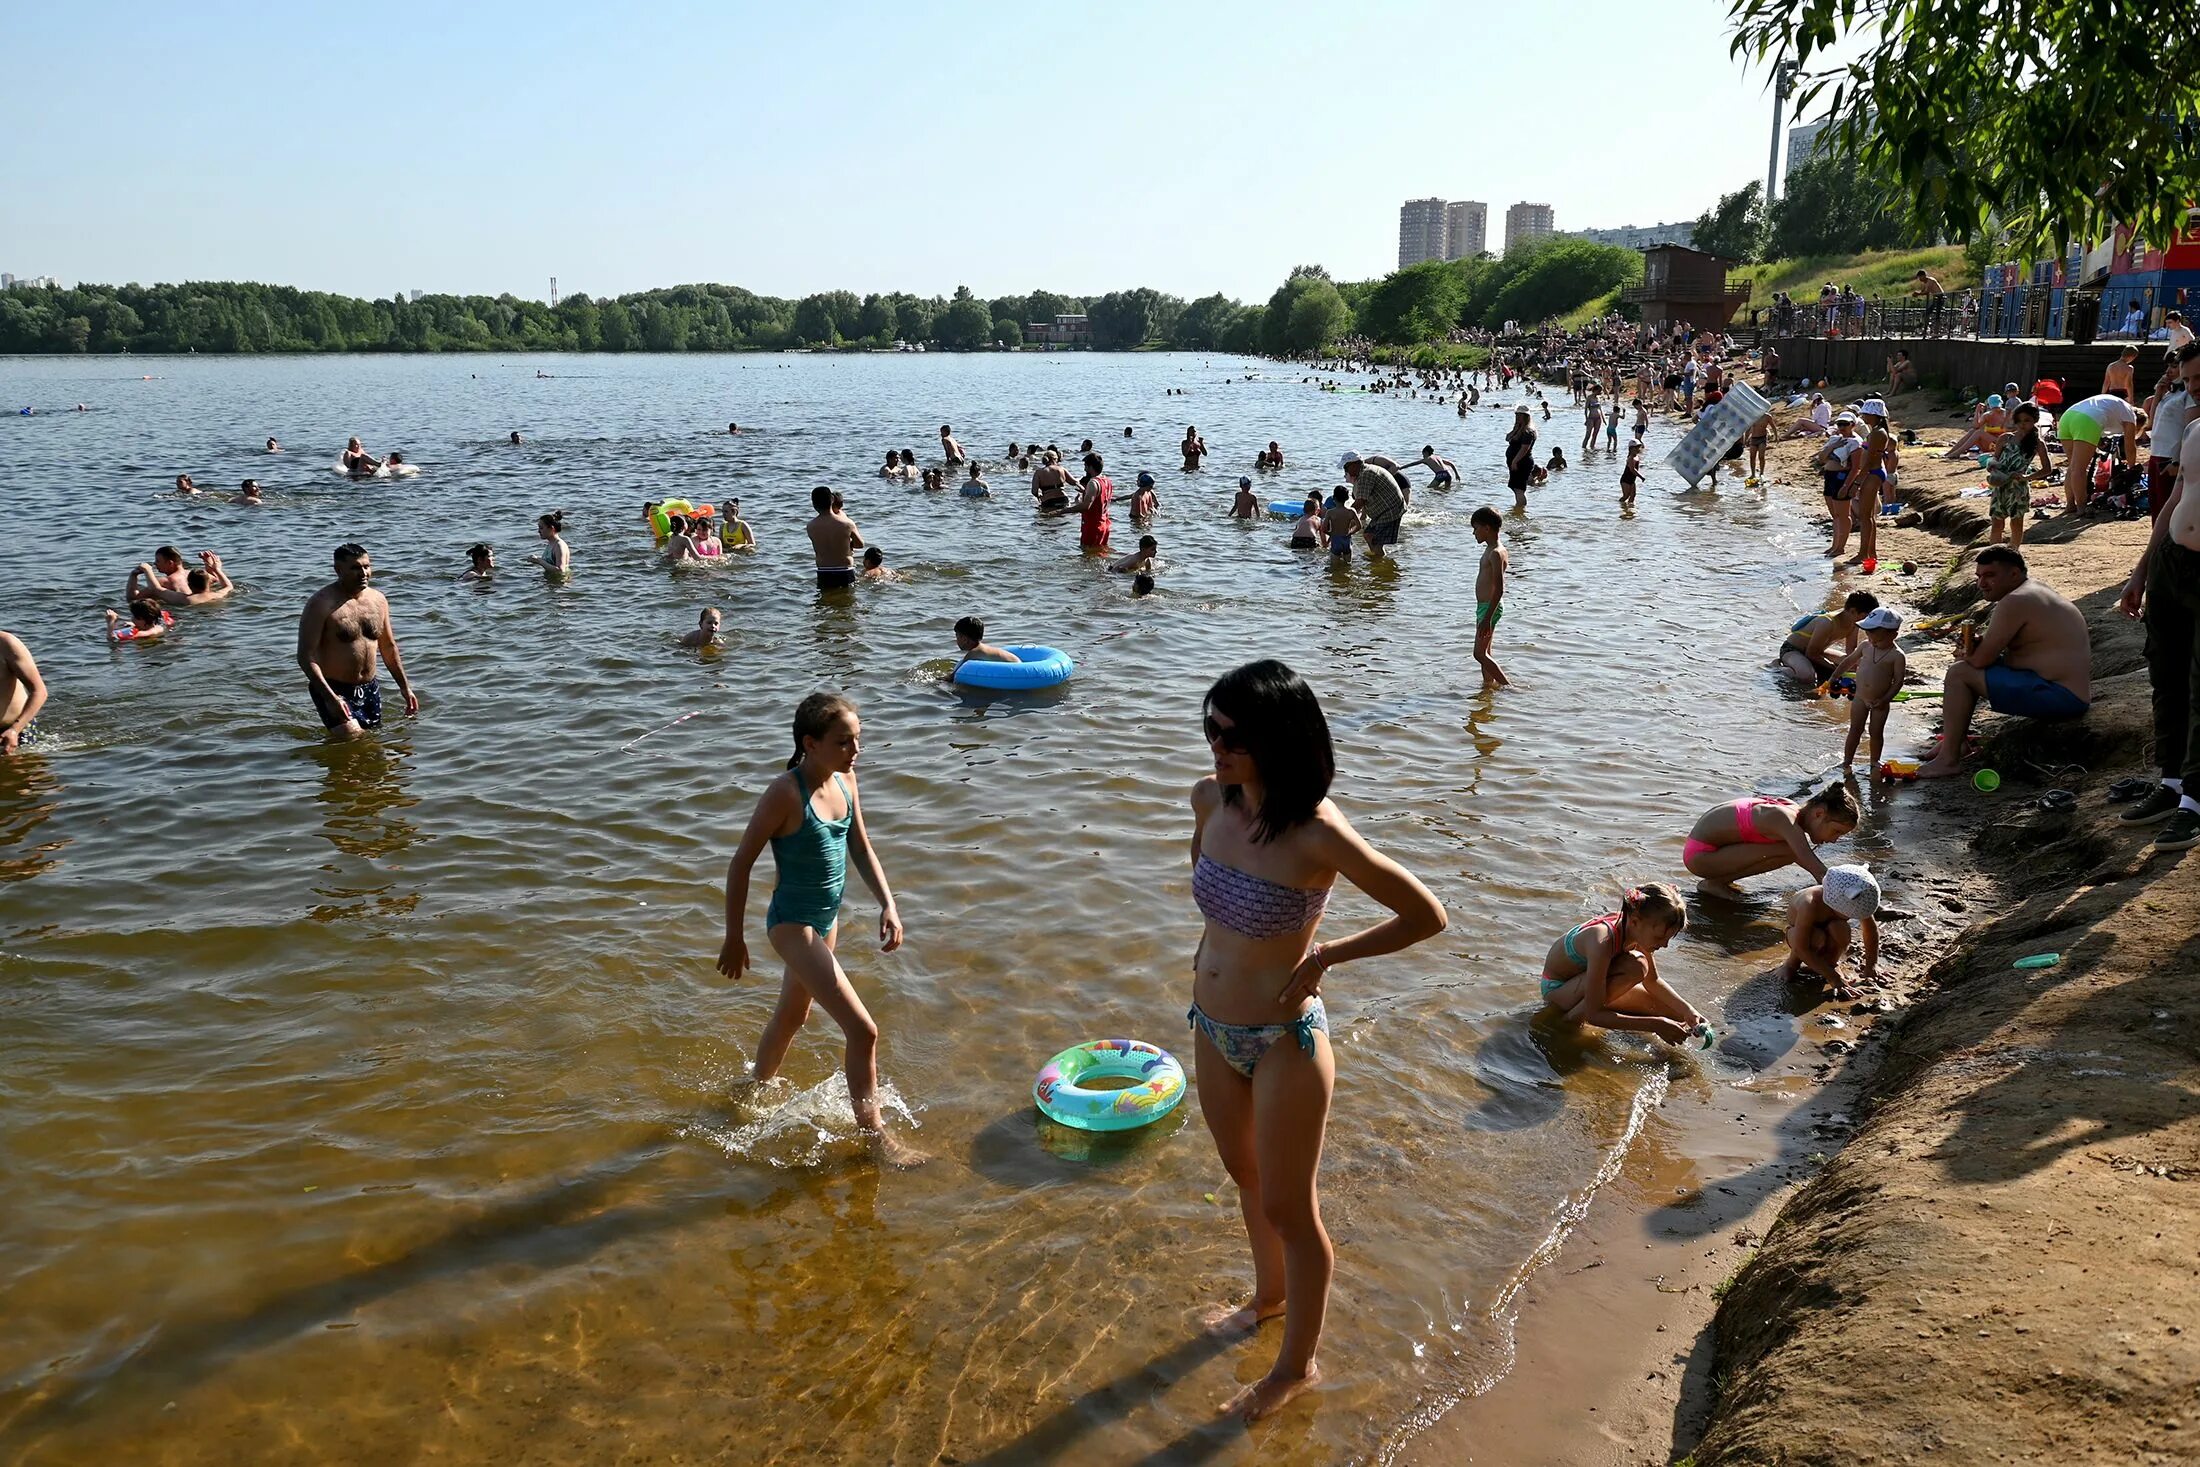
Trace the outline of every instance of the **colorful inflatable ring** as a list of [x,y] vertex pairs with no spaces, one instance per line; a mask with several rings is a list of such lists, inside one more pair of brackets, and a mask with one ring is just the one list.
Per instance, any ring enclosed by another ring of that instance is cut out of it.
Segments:
[[1013,645],[1003,648],[1017,657],[1017,662],[975,661],[963,663],[954,674],[955,683],[970,687],[999,690],[1026,690],[1051,686],[1067,681],[1076,670],[1073,661],[1060,649],[1031,645]]
[[[1054,1056],[1039,1073],[1032,1090],[1038,1109],[1052,1121],[1086,1131],[1119,1131],[1139,1128],[1167,1116],[1182,1100],[1187,1088],[1183,1068],[1168,1052],[1144,1042],[1109,1038],[1075,1046]],[[1086,1088],[1081,1082],[1100,1078],[1126,1079],[1138,1082],[1123,1088]]]

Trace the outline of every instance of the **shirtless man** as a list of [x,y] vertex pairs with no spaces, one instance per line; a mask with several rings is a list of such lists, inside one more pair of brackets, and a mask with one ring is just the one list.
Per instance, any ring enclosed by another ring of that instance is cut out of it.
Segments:
[[128,602],[143,598],[157,598],[179,602],[189,591],[187,576],[181,554],[172,546],[164,545],[157,548],[151,563],[142,562],[133,568],[126,580],[124,601]]
[[145,599],[173,606],[199,606],[217,603],[230,597],[237,588],[224,569],[219,555],[211,551],[201,551],[202,568],[184,573],[180,590],[160,577],[153,566],[142,563],[132,572],[131,585],[136,586],[141,577],[144,583],[132,599]]
[[0,630],[0,757],[14,756],[19,749],[35,742],[35,721],[48,698],[48,689],[27,646],[13,633]]
[[1188,426],[1180,448],[1183,459],[1183,471],[1192,472],[1199,470],[1201,459],[1209,453],[1207,446],[1195,426]]
[[337,737],[349,738],[381,725],[382,701],[376,670],[377,651],[395,679],[408,714],[418,714],[419,698],[406,676],[386,597],[369,585],[372,569],[370,554],[357,542],[338,545],[333,556],[335,580],[311,596],[301,614],[296,658],[323,724]]
[[2037,718],[2068,719],[2084,715],[2092,701],[2090,639],[2082,610],[2056,592],[2030,581],[2021,552],[1996,544],[1979,553],[1974,572],[1981,593],[1995,604],[1988,627],[1947,671],[1944,681],[1944,728],[1939,751],[1918,770],[1920,778],[1945,777],[1959,772],[1966,735],[1976,706],[1982,696],[1994,711]]
[[366,453],[359,438],[355,436],[349,439],[340,460],[343,471],[354,477],[364,477],[374,474],[381,466],[381,462]]
[[855,523],[835,504],[833,491],[828,486],[819,486],[812,491],[812,503],[817,515],[805,526],[815,552],[817,585],[821,590],[853,586],[857,576],[853,553],[863,548],[865,543]]
[[939,434],[943,456],[947,465],[951,466],[964,462],[966,457],[964,449],[952,435],[951,425],[943,424],[939,430]]
[[2118,359],[2105,368],[2102,391],[2122,397],[2128,402],[2135,402],[2134,376],[2139,350],[2137,346],[2125,346]]

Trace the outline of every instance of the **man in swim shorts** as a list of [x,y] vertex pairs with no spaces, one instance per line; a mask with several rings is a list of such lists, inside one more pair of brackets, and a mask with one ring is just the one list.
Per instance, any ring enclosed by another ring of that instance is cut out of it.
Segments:
[[1975,708],[1982,697],[1995,712],[2059,721],[2079,717],[2089,709],[2092,691],[2090,641],[2083,612],[2066,598],[2030,580],[2023,555],[2007,546],[1992,545],[1978,554],[1974,574],[1982,595],[1995,604],[1989,624],[1966,653],[1950,666],[1944,678],[1944,728],[1938,753],[1918,770],[1920,779],[1959,773],[1964,744]]
[[48,689],[27,646],[14,634],[0,629],[0,757],[12,756],[35,741],[35,721],[47,700]]
[[812,491],[813,508],[818,512],[805,528],[815,552],[817,585],[821,590],[853,586],[857,576],[853,553],[863,548],[865,543],[855,523],[834,501],[835,495],[828,486],[819,486]]
[[396,682],[408,714],[417,714],[420,701],[405,672],[386,597],[371,587],[372,562],[367,550],[356,542],[337,546],[333,559],[336,580],[310,597],[300,618],[297,659],[322,722],[336,737],[349,738],[381,725],[382,701],[375,668],[378,651]]

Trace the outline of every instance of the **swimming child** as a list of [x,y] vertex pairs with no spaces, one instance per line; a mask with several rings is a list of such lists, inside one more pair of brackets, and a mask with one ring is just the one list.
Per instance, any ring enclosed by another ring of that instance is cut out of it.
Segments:
[[1562,446],[1554,445],[1544,471],[1546,475],[1567,470],[1568,463],[1565,458]]
[[266,446],[265,451],[269,453],[277,453],[282,451],[277,438],[270,436],[266,441]]
[[551,512],[538,516],[537,535],[544,543],[544,550],[538,555],[531,555],[529,559],[542,565],[546,573],[559,574],[570,570],[571,550],[562,537],[563,512]]
[[1781,970],[1783,979],[1794,982],[1806,969],[1824,982],[1828,1000],[1847,1001],[1859,996],[1839,968],[1850,947],[1852,920],[1860,931],[1862,946],[1861,982],[1875,981],[1879,936],[1875,919],[1881,896],[1875,877],[1862,865],[1842,865],[1829,869],[1820,884],[1794,891],[1788,898],[1787,959]]
[[1832,783],[1800,805],[1786,799],[1752,796],[1716,805],[1699,817],[1684,842],[1683,867],[1702,879],[1705,892],[1734,900],[1743,895],[1732,883],[1795,863],[1822,881],[1827,869],[1813,847],[1838,841],[1853,832],[1861,818],[1858,803],[1846,786]]
[[[675,514],[668,517],[669,533],[665,542],[664,563],[674,564],[702,559],[693,538],[700,521],[691,521],[687,515]],[[530,556],[531,560],[542,560],[540,556]]]
[[1137,548],[1134,552],[1111,562],[1108,568],[1111,572],[1129,574],[1151,573],[1158,553],[1158,542],[1152,534],[1145,534],[1140,537]]
[[1859,624],[1866,641],[1837,665],[1833,676],[1852,675],[1855,681],[1849,727],[1842,762],[1844,768],[1852,766],[1862,734],[1869,727],[1869,758],[1875,770],[1882,761],[1885,723],[1896,693],[1902,687],[1906,671],[1906,657],[1895,645],[1902,619],[1892,611],[1882,607],[1869,613]]
[[1856,650],[1858,643],[1858,622],[1880,605],[1875,595],[1862,591],[1849,593],[1838,613],[1812,612],[1797,619],[1784,639],[1777,656],[1780,663],[1796,681],[1815,685],[1829,678],[1837,659],[1828,652],[1836,636],[1843,640],[1842,657]]
[[1152,519],[1157,510],[1158,502],[1155,477],[1151,472],[1142,471],[1137,475],[1134,491],[1129,503],[1129,516],[1135,523]]
[[960,492],[963,497],[975,499],[991,497],[990,485],[982,476],[980,466],[975,460],[969,463],[968,477],[960,487]]
[[873,546],[866,548],[863,557],[860,578],[867,580],[887,580],[892,578],[885,565],[885,558],[882,549]]
[[1503,614],[1502,602],[1509,563],[1507,552],[1498,544],[1503,519],[1494,508],[1485,505],[1475,510],[1469,522],[1474,537],[1484,548],[1477,574],[1476,591],[1476,613],[1473,654],[1482,671],[1484,688],[1509,687],[1509,680],[1491,655],[1492,636]]
[[130,625],[118,625],[122,616],[110,608],[104,611],[108,637],[114,642],[152,641],[161,638],[174,623],[174,617],[156,602],[140,599],[129,602]]
[[458,580],[478,580],[485,581],[491,578],[495,569],[493,548],[484,542],[477,542],[467,550],[470,563],[469,569],[459,575]]
[[786,965],[778,1000],[757,1044],[750,1078],[759,1083],[772,1080],[815,1003],[836,1021],[847,1039],[844,1071],[853,1117],[885,1162],[901,1168],[926,1160],[884,1129],[877,1094],[878,1028],[837,959],[836,944],[847,869],[851,862],[880,902],[879,949],[890,954],[901,946],[904,932],[890,887],[866,831],[854,767],[860,751],[860,725],[854,704],[836,694],[814,693],[798,705],[793,722],[795,749],[786,771],[767,786],[728,866],[725,905],[726,936],[715,965],[728,979],[738,979],[750,962],[744,932],[750,873],[768,840],[778,875],[765,918],[767,940]]
[[706,607],[700,614],[697,628],[678,638],[678,644],[685,648],[716,647],[722,645],[720,637],[722,617],[718,607]]
[[1144,597],[1152,594],[1157,586],[1153,574],[1142,572],[1134,576],[1132,583],[1132,594],[1136,597]]
[[1250,477],[1241,476],[1230,513],[1232,519],[1249,520],[1255,518],[1260,512],[1259,502],[1252,490],[1252,481]]
[[1350,559],[1352,538],[1364,525],[1363,519],[1350,502],[1348,487],[1339,484],[1334,489],[1324,517],[1324,530],[1328,537],[1332,560],[1341,561]]
[[953,629],[956,643],[963,655],[956,664],[958,668],[964,664],[973,661],[1015,662],[1020,660],[1010,651],[984,642],[985,622],[976,616],[964,616],[956,622]]
[[249,478],[242,481],[239,495],[233,502],[239,505],[259,506],[264,504],[261,487],[257,478]]
[[1710,1028],[1704,1016],[1660,979],[1653,955],[1686,929],[1686,911],[1678,891],[1666,883],[1653,883],[1627,891],[1618,911],[1577,923],[1550,946],[1539,982],[1543,1003],[1576,1024],[1643,1032],[1677,1046],[1696,1036],[1708,1041]]
[[1637,438],[1630,441],[1627,455],[1620,478],[1620,504],[1624,507],[1634,506],[1641,475],[1641,466],[1644,447],[1643,439]]
[[1289,549],[1319,549],[1323,530],[1323,506],[1319,494],[1308,494],[1299,517],[1292,525]]
[[1430,489],[1448,489],[1458,481],[1459,476],[1456,463],[1436,453],[1432,445],[1424,445],[1418,463],[1431,472]]

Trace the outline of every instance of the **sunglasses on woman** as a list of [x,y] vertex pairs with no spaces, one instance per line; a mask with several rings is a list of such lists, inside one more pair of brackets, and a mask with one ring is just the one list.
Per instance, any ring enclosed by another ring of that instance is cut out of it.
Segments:
[[1206,739],[1212,744],[1217,744],[1230,753],[1242,754],[1248,752],[1248,743],[1243,730],[1235,725],[1221,726],[1211,714],[1204,717],[1203,726]]

